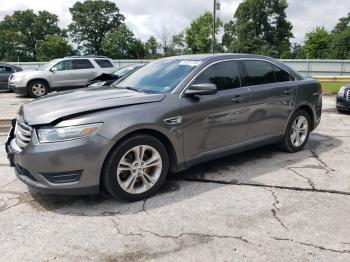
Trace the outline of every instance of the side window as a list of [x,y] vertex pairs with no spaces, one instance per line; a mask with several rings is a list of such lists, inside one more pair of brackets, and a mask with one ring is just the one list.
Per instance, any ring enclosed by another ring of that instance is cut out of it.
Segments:
[[75,70],[80,69],[87,69],[94,68],[94,67],[91,62],[87,59],[74,59],[76,60],[72,60],[73,65],[73,69]]
[[70,60],[64,60],[66,61],[62,61],[58,63],[54,66],[58,71],[71,70],[72,70],[72,61]]
[[4,66],[0,66],[0,74],[9,74],[13,72],[11,68],[11,67]]
[[211,83],[216,84],[219,91],[236,88],[240,87],[240,76],[238,67],[237,62],[233,61],[226,61],[224,62],[220,62],[213,65],[208,68],[204,71],[195,79],[194,84],[203,83]]
[[243,82],[245,86],[266,84],[275,82],[275,74],[273,69],[272,64],[268,63],[269,62],[259,61],[249,60],[247,61],[243,61],[244,66],[246,70],[246,75]]
[[273,68],[275,74],[276,82],[281,82],[292,81],[295,79],[287,73],[287,72],[280,68],[274,65],[273,66],[272,64]]
[[102,68],[113,68],[113,64],[108,60],[104,59],[95,59],[94,61]]

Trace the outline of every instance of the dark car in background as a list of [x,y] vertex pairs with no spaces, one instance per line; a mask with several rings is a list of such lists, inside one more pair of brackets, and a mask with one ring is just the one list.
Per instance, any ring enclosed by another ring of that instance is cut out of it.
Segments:
[[16,72],[24,71],[21,68],[7,63],[1,62],[0,63],[0,90],[10,90],[8,84],[10,75]]
[[14,121],[5,146],[11,166],[14,166],[17,177],[29,186],[43,192],[57,194],[96,194],[104,187],[112,196],[134,201],[143,199],[155,194],[165,181],[169,171],[177,172],[200,163],[271,143],[278,143],[286,152],[296,152],[302,150],[308,140],[310,132],[316,128],[320,122],[322,107],[322,92],[320,84],[317,80],[305,78],[297,72],[276,60],[265,56],[234,54],[218,54],[214,55],[190,55],[165,58],[153,61],[112,86],[81,89],[77,91],[51,94],[22,105],[17,117]]
[[341,112],[350,112],[350,84],[349,84],[342,86],[338,93],[336,100],[336,106],[338,111]]
[[146,64],[135,64],[133,65],[125,66],[110,74],[108,74],[104,73],[99,76],[95,78],[90,80],[87,85],[88,86],[90,87],[95,86],[108,86],[112,84],[117,80],[126,75],[136,71],[137,70],[145,65]]

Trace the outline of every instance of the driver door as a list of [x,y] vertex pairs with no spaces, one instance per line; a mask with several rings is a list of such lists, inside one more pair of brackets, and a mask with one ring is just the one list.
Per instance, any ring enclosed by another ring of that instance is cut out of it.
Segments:
[[249,113],[249,108],[250,98],[249,89],[245,87],[241,87],[240,80],[240,71],[236,61],[223,61],[211,65],[198,75],[191,84],[208,83],[216,84],[218,91],[215,95],[205,95],[195,98],[186,96],[181,99],[182,103],[183,125],[184,147],[184,152],[186,161],[198,159],[204,156],[218,153],[238,146],[247,139],[247,132]]
[[75,85],[75,78],[74,71],[72,65],[72,60],[65,60],[60,62],[59,62],[54,66],[52,67],[50,71],[51,76],[50,74],[51,85],[59,90],[63,90],[73,86]]

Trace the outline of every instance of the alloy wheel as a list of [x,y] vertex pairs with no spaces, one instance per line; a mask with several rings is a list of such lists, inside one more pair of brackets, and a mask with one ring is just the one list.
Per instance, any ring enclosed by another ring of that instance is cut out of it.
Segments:
[[33,85],[32,88],[32,93],[38,97],[39,97],[45,94],[46,89],[44,85],[40,83],[37,83]]
[[132,148],[128,151],[124,155],[121,159],[118,164],[117,171],[117,179],[119,184],[123,190],[129,193],[134,194],[139,194],[143,193],[147,191],[155,185],[159,178],[161,174],[162,170],[162,160],[159,152],[154,148],[150,146],[146,145],[139,145]]
[[294,121],[291,129],[290,140],[291,138],[291,143],[296,147],[300,147],[305,141],[307,137],[308,133],[308,121],[306,117],[302,115],[299,115]]

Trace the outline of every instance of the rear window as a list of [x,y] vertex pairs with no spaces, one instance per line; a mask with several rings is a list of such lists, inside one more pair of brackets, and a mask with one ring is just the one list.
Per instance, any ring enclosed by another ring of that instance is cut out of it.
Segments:
[[94,68],[94,67],[90,61],[86,59],[74,59],[76,60],[72,60],[73,65],[73,69],[87,69]]
[[251,60],[253,61],[243,61],[243,63],[245,67],[247,75],[244,79],[244,83],[246,86],[255,85],[266,84],[275,82],[275,78],[274,71],[271,64],[267,62],[261,61],[255,61]]
[[104,59],[95,59],[94,61],[102,68],[113,68],[113,64],[108,60]]
[[288,73],[282,69],[278,67],[273,65],[273,69],[275,73],[276,82],[281,82],[292,81],[294,80],[292,76],[288,75],[290,74]]
[[268,62],[260,61],[249,60],[247,61],[243,61],[244,66],[246,70],[246,76],[244,79],[244,86],[254,85],[258,85],[271,83],[291,81],[294,81],[294,78],[288,73],[282,69]]

